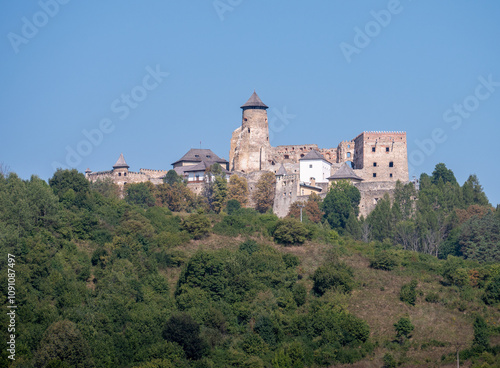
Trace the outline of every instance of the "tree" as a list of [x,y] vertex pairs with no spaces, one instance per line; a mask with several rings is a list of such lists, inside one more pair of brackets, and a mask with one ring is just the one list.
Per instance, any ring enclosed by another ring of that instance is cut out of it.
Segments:
[[259,179],[256,185],[256,188],[252,198],[255,204],[256,210],[262,213],[266,212],[272,207],[274,203],[275,187],[275,175],[270,172],[265,172]]
[[222,209],[226,203],[228,190],[227,187],[227,182],[225,178],[219,176],[215,178],[213,190],[213,199],[212,203],[213,209],[216,213],[220,213]]
[[90,183],[90,189],[99,193],[105,197],[110,198],[119,198],[120,194],[120,190],[118,186],[114,183],[113,179],[109,177],[104,177],[106,178],[96,180]]
[[82,193],[88,193],[90,185],[89,182],[82,173],[80,173],[75,169],[69,170],[57,169],[52,178],[49,179],[49,184],[55,194],[62,198],[65,193],[69,190],[73,190],[75,194]]
[[399,340],[401,344],[403,343],[405,339],[410,339],[411,337],[411,333],[414,329],[415,328],[411,321],[409,317],[402,317],[394,325],[396,332],[396,336]]
[[318,295],[323,295],[327,290],[332,289],[345,293],[350,293],[354,286],[353,272],[350,267],[342,263],[333,263],[329,262],[317,268],[313,275],[312,279],[314,280],[313,291]]
[[391,203],[388,194],[385,194],[383,198],[379,200],[375,208],[368,216],[366,220],[371,226],[371,235],[375,240],[382,241],[386,238],[392,238],[393,231],[392,226],[393,225],[391,213]]
[[164,339],[177,343],[183,348],[188,358],[197,360],[202,357],[207,347],[203,340],[200,337],[200,327],[198,323],[196,323],[190,315],[186,313],[179,313],[170,317],[166,323],[163,332]]
[[75,324],[68,320],[63,320],[54,323],[48,327],[46,331],[35,356],[34,363],[34,367],[45,367],[50,364],[54,365],[58,363],[67,364],[71,367],[82,368],[93,367],[94,363],[91,354],[87,341],[83,337]]
[[167,184],[172,185],[176,183],[183,183],[183,178],[177,174],[178,173],[174,170],[172,169],[168,171],[163,180],[163,182]]
[[470,175],[469,177],[462,187],[462,192],[463,198],[465,205],[471,205],[473,204],[481,206],[486,206],[490,207],[491,206],[476,175]]
[[402,286],[400,292],[400,300],[410,305],[414,306],[416,302],[417,296],[416,288],[417,286],[417,282],[416,280],[412,280],[411,282]]
[[228,187],[228,200],[236,200],[240,203],[242,207],[246,207],[248,200],[248,184],[246,179],[234,174],[230,176]]
[[216,163],[206,169],[204,179],[205,181],[203,191],[203,195],[206,199],[210,210],[214,211],[217,213],[219,213],[225,204],[227,197],[227,186],[226,175],[223,170],[220,164]]
[[394,215],[398,220],[402,220],[404,221],[409,220],[413,217],[415,208],[415,201],[417,194],[413,183],[402,184],[399,180],[396,183],[396,187],[394,193],[393,209]]
[[312,193],[306,202],[299,201],[291,204],[287,217],[291,217],[296,219],[300,219],[300,206],[304,206],[302,210],[303,216],[303,220],[306,221],[308,220],[315,223],[319,223],[323,217],[324,213],[320,209],[321,202],[321,198],[316,194]]
[[446,165],[443,163],[438,163],[435,167],[435,168],[432,174],[431,181],[432,183],[437,185],[438,184],[440,179],[445,183],[457,184],[457,181],[452,170],[451,169],[447,169]]
[[197,214],[192,214],[183,220],[182,225],[182,229],[187,231],[195,239],[199,239],[203,238],[207,236],[210,230],[210,221],[208,217],[204,214],[196,213]]
[[286,245],[299,244],[303,244],[309,234],[309,232],[305,226],[299,221],[295,219],[290,218],[286,218],[278,221],[276,228],[273,235],[275,240],[279,243]]
[[488,326],[482,316],[478,315],[475,320],[473,325],[474,335],[472,347],[476,350],[481,352],[489,348],[489,331]]
[[154,206],[155,202],[155,198],[153,194],[155,190],[154,185],[150,182],[143,182],[145,183],[129,184],[126,187],[126,195],[125,199],[128,203],[133,204],[139,205],[141,207],[145,208]]
[[346,224],[351,212],[353,212],[356,217],[359,213],[360,191],[349,182],[345,180],[341,180],[333,183],[322,204],[322,209],[324,212],[324,216],[332,228],[345,228]]
[[201,198],[190,190],[187,186],[182,183],[164,184],[156,185],[155,195],[156,197],[156,204],[167,207],[169,210],[177,212],[188,211],[199,207],[201,203]]

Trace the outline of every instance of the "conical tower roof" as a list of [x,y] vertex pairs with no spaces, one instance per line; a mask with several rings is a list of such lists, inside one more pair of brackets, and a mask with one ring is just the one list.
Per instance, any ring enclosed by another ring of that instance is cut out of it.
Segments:
[[359,181],[363,180],[362,178],[355,174],[354,170],[350,167],[349,167],[347,163],[344,162],[344,163],[332,176],[328,178],[329,180],[344,179],[348,179],[359,180]]
[[255,91],[254,91],[250,98],[248,100],[245,104],[240,107],[243,109],[255,108],[260,109],[266,109],[269,107],[268,106],[264,104]]
[[282,163],[279,169],[276,174],[276,176],[282,176],[287,175],[287,172],[283,164]]
[[129,168],[129,167],[124,158],[123,153],[121,153],[117,161],[113,167],[114,169],[123,168]]

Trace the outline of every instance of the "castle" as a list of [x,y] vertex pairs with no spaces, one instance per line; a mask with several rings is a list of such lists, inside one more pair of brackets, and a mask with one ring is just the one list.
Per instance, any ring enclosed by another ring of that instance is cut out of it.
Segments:
[[[269,140],[269,131],[267,113],[268,108],[255,92],[242,107],[242,124],[233,132],[230,143],[229,162],[223,159],[206,149],[192,149],[180,159],[172,164],[175,171],[186,179],[188,187],[197,193],[201,192],[206,168],[217,162],[222,166],[227,178],[231,175],[243,176],[248,180],[250,197],[260,176],[266,172],[273,172],[276,176],[274,211],[280,218],[286,216],[292,202],[306,200],[313,191],[324,198],[331,183],[338,180],[350,180],[361,192],[360,215],[366,216],[375,206],[377,202],[386,193],[392,194],[398,180],[404,183],[408,182],[407,144],[405,132],[363,132],[350,141],[342,141],[334,148],[320,148],[315,144],[271,146]],[[93,172],[87,169],[85,173],[88,180],[92,181],[108,177],[121,187],[127,183],[135,183],[149,181],[155,184],[161,183],[168,170],[156,170],[142,169],[138,172],[130,172],[123,156],[121,155],[111,171]]]

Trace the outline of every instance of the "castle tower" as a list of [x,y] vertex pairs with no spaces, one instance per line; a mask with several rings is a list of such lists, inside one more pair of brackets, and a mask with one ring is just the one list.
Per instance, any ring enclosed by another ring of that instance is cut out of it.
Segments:
[[263,103],[255,91],[246,103],[241,106],[242,110],[242,125],[234,131],[232,135],[230,152],[229,156],[230,168],[231,171],[249,172],[263,170],[265,165],[267,165],[267,155],[270,147],[267,113],[268,106]]
[[113,173],[118,176],[122,176],[126,177],[128,172],[129,166],[126,162],[122,153],[121,153],[117,161],[113,167]]

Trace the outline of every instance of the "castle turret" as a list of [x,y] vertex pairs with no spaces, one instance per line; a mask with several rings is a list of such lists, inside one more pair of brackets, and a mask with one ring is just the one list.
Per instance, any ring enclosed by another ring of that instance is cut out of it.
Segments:
[[230,156],[230,170],[235,171],[250,172],[264,169],[263,166],[267,164],[267,155],[270,147],[267,111],[268,106],[264,104],[255,91],[246,103],[241,106],[242,110],[242,122],[241,126],[233,132],[231,141]]
[[126,162],[124,158],[123,153],[121,153],[117,161],[113,167],[113,173],[121,177],[122,176],[127,176],[129,166]]

